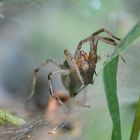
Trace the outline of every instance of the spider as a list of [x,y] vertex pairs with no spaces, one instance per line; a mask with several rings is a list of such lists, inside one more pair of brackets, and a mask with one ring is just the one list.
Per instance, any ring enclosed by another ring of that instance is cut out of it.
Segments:
[[[36,83],[36,78],[37,74],[42,67],[46,66],[46,64],[51,63],[52,63],[58,67],[61,69],[59,70],[48,73],[48,82],[50,95],[52,95],[60,104],[64,105],[63,101],[54,93],[52,83],[52,77],[55,75],[60,74],[61,76],[62,81],[64,85],[69,92],[69,96],[71,97],[75,97],[78,93],[88,85],[94,83],[93,79],[94,75],[98,75],[96,73],[96,64],[99,57],[97,54],[98,41],[102,41],[103,42],[111,45],[116,46],[121,39],[120,39],[107,30],[103,28],[98,30],[90,36],[80,41],[73,56],[68,50],[64,50],[64,52],[66,59],[63,63],[64,64],[58,64],[55,60],[51,59],[48,59],[37,68],[34,70],[34,74],[32,84],[32,91],[30,97],[29,95],[29,99],[34,95]],[[88,53],[83,50],[82,49],[83,44],[87,43],[88,41],[90,49]],[[104,32],[110,37],[105,37],[98,35],[100,34]]]

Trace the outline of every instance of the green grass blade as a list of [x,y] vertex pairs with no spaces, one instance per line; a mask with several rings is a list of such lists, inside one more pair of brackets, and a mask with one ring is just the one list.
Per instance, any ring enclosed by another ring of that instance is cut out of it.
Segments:
[[139,98],[137,107],[137,111],[136,112],[134,121],[131,133],[130,140],[138,140],[139,133],[140,127],[140,96]]
[[120,120],[119,105],[117,95],[117,84],[116,80],[117,70],[117,66],[119,57],[115,57],[115,59],[114,59],[104,67],[103,74],[103,78],[104,84],[106,95],[108,106],[111,116],[113,124],[112,136],[112,140],[121,140],[121,133]]
[[121,140],[121,128],[120,121],[119,104],[117,94],[117,79],[116,81],[117,74],[117,70],[119,55],[120,53],[129,47],[130,47],[130,43],[131,45],[140,35],[140,21],[139,21],[130,32],[124,39],[120,44],[119,46],[114,52],[111,56],[109,60],[105,63],[103,71],[103,79],[104,85],[107,101],[108,106],[112,121],[113,125],[112,136],[112,140]]
[[16,125],[21,125],[25,124],[25,121],[23,119],[16,117],[9,113],[11,112],[4,110],[0,109],[0,124],[5,124],[10,123]]

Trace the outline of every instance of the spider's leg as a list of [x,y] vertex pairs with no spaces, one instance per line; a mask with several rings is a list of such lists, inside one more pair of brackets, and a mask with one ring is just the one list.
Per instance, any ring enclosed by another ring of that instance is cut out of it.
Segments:
[[[92,63],[93,61],[96,68],[96,64],[98,60],[97,49],[98,44],[98,40],[97,40],[90,38],[90,48],[89,57],[89,61],[91,58]],[[97,73],[95,68],[94,72],[95,70],[95,74],[97,77]]]
[[[94,59],[94,62],[97,63],[97,61],[102,59],[104,57],[109,57],[109,54],[105,54],[105,55],[101,57],[97,55],[98,39],[95,38],[97,37],[93,38],[93,40],[91,37],[90,42],[90,46],[89,59],[92,58],[90,59]],[[109,42],[109,44],[110,44],[110,43]],[[95,73],[96,75],[96,72]]]
[[105,32],[106,33],[113,38],[119,41],[121,40],[121,39],[115,36],[110,32],[104,28],[102,28],[96,31],[96,32],[92,34],[92,36],[96,36],[101,33]]
[[72,55],[68,50],[66,50],[64,51],[66,58],[67,62],[69,65],[71,70],[76,72],[77,75],[81,83],[81,86],[80,88],[81,90],[84,86],[84,82],[79,70],[79,69],[75,61],[75,59]]
[[57,63],[54,59],[48,59],[47,58],[46,63],[51,63],[55,65],[60,68],[61,68],[61,64]]
[[[118,45],[116,41],[113,39],[107,37],[97,36],[93,36],[93,40],[92,38],[93,42],[92,40],[93,43],[96,39],[96,43],[94,46],[93,44],[93,49],[94,49],[96,53],[97,51],[97,45],[96,44],[98,43],[98,40],[102,40],[101,41],[111,45],[117,46]],[[121,60],[125,63],[126,63],[125,59],[120,55]],[[106,56],[108,56],[107,54]]]
[[74,69],[75,69],[76,65],[76,64],[75,60],[73,56],[68,50],[64,50],[64,55],[65,53],[66,60],[71,70]]
[[[96,64],[99,58],[100,59],[101,59],[97,54],[98,40],[99,42],[99,40],[108,44],[116,46],[117,45],[116,41],[110,38],[99,36],[91,36],[90,39],[90,45],[89,60],[90,60]],[[107,56],[109,55],[104,55]],[[96,75],[96,72],[95,73]]]
[[90,59],[94,59],[95,64],[96,63],[98,58],[97,53],[98,40],[94,38],[90,37],[90,41],[89,39],[90,43],[90,48],[89,55],[89,59],[92,58]]
[[89,38],[86,38],[80,41],[76,49],[74,56],[75,60],[77,60],[80,53],[80,51],[82,47],[83,44],[87,42],[89,42],[91,37],[87,37]]
[[[99,40],[108,44],[116,46],[117,44],[117,43],[114,39],[107,37],[97,36],[93,36],[92,34],[92,36],[80,41],[75,52],[74,56],[75,60],[77,60],[80,53],[80,51],[82,47],[83,44],[87,42],[91,42],[92,39],[93,43],[95,40],[97,44],[98,43],[98,39]],[[97,45],[94,46],[93,44],[95,53],[97,52]],[[90,44],[90,46],[90,51],[92,48]]]
[[27,99],[28,100],[30,100],[34,94],[36,85],[36,80],[37,74],[40,70],[41,68],[45,66],[49,63],[51,63],[55,65],[60,68],[61,68],[61,64],[58,64],[55,60],[51,59],[47,59],[44,63],[42,63],[39,67],[34,70],[32,84],[32,88],[31,93]]
[[62,107],[65,107],[64,109],[66,110],[64,110],[66,114],[66,111],[67,113],[65,105],[64,104],[56,94],[54,94],[52,83],[52,79],[53,75],[59,74],[63,75],[61,74],[67,75],[72,71],[70,70],[57,70],[59,71],[50,72],[48,75],[48,82],[50,95],[52,95],[58,102],[59,103],[64,106]]
[[99,41],[99,40],[108,44],[116,46],[117,44],[117,42],[113,39],[108,37],[96,36],[92,36],[94,41],[95,39]]
[[[113,38],[105,37],[101,37],[104,39],[101,39],[105,41],[104,42],[108,43],[109,42],[113,42],[112,45],[117,45],[117,44],[115,40],[120,41],[121,39],[117,37],[110,32],[104,28],[102,28],[100,29],[91,35],[91,37],[95,38],[94,37],[94,36],[98,36],[99,34],[104,32],[108,34],[108,35],[112,37]],[[89,41],[90,39],[90,37],[87,38],[82,40],[81,40],[78,45],[74,56],[76,60],[79,55],[80,51],[82,47],[82,43],[83,44]]]
[[64,105],[64,104],[59,98],[59,96],[58,98],[56,94],[54,94],[54,93],[52,85],[52,76],[57,74],[61,74],[62,76],[62,74],[67,75],[72,71],[69,70],[57,70],[59,71],[50,72],[48,75],[48,79],[49,91],[52,96],[62,105]]

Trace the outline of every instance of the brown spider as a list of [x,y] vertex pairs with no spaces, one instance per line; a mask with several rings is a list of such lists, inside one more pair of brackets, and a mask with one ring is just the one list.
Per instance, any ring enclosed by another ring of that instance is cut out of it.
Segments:
[[[64,51],[64,53],[66,57],[66,59],[63,64],[59,64],[55,61],[51,59],[48,59],[36,69],[35,68],[34,73],[32,85],[32,91],[30,96],[29,99],[32,97],[35,91],[36,79],[37,74],[42,67],[49,63],[52,63],[60,68],[62,70],[53,71],[55,72],[50,72],[48,75],[48,82],[50,95],[52,95],[59,103],[63,105],[63,101],[54,93],[52,83],[52,76],[57,74],[61,74],[62,81],[64,85],[68,90],[70,94],[70,97],[74,97],[84,88],[89,84],[93,84],[93,78],[95,73],[96,76],[96,64],[99,57],[98,58],[97,52],[98,42],[99,40],[108,44],[116,46],[117,45],[117,41],[121,41],[120,40],[119,38],[114,36],[112,33],[107,30],[103,28],[102,28],[91,35],[91,36],[80,41],[78,45],[74,55],[73,55],[67,50]],[[83,50],[82,49],[82,45],[87,42],[89,42],[90,50],[88,54]],[[103,32],[107,33],[109,37],[104,37],[98,35],[101,33]]]

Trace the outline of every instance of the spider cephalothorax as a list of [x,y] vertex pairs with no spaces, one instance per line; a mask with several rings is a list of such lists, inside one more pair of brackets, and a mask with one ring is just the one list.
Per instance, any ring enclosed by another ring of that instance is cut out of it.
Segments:
[[[59,64],[55,61],[51,59],[49,59],[47,60],[36,69],[34,71],[34,75],[32,85],[32,92],[29,98],[31,98],[34,93],[35,89],[36,80],[36,76],[41,67],[42,67],[49,63],[53,63],[54,64],[60,68],[60,70],[54,71],[49,73],[48,76],[48,82],[50,94],[56,99],[57,99],[59,103],[63,104],[63,103],[54,93],[52,83],[52,76],[58,74],[60,74],[62,78],[62,81],[65,87],[68,89],[70,97],[74,97],[75,96],[85,87],[89,84],[93,84],[93,78],[95,74],[96,76],[96,64],[98,59],[97,52],[98,45],[98,41],[101,41],[108,44],[116,46],[118,42],[116,42],[121,40],[119,38],[114,36],[113,34],[106,30],[107,29],[102,28],[91,35],[91,36],[84,39],[80,41],[77,47],[74,55],[73,55],[67,50],[64,51],[64,53],[66,57],[66,59],[63,64]],[[84,52],[84,50],[82,50],[83,44],[87,43],[88,41],[90,49],[88,53]],[[98,35],[103,32],[105,33],[110,37],[105,37]]]

